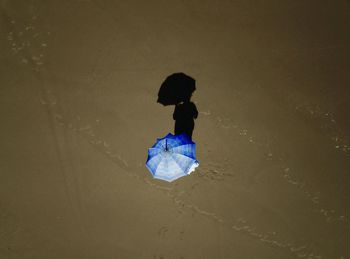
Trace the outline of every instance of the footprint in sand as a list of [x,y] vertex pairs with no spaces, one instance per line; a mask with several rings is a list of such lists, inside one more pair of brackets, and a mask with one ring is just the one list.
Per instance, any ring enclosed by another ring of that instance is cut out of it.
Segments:
[[[16,23],[14,20],[11,23],[15,25],[15,29],[19,32],[14,31],[8,32],[7,38],[13,54],[17,56],[19,64],[28,65],[35,65],[31,67],[34,71],[39,72],[41,67],[44,65],[44,55],[42,52],[48,46],[46,42],[44,42],[49,33],[36,32],[36,27],[31,23],[36,20],[36,16],[33,16],[32,21],[28,22],[28,24],[21,25]],[[28,57],[28,53],[32,53],[31,57]]]
[[166,226],[162,226],[158,231],[158,235],[162,238],[165,238],[166,233],[168,232],[168,228]]

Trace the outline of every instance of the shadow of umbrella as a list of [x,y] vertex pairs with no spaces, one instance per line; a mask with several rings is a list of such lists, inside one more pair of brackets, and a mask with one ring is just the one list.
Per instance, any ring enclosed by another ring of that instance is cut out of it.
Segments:
[[158,94],[158,98],[157,102],[163,104],[164,106],[169,105],[175,105],[179,103],[188,99],[196,89],[195,83],[195,79],[181,72],[182,73],[175,73],[167,77],[160,87]]

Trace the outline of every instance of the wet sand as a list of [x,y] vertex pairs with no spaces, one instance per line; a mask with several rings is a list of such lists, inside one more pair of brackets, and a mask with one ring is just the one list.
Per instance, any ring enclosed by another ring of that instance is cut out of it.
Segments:
[[[349,117],[350,3],[346,1],[220,1],[220,5],[208,0],[193,1],[29,0],[2,0],[0,27],[1,66],[0,87],[1,124],[0,175],[0,258],[28,259],[99,258],[201,258],[278,259],[284,258],[333,259],[350,259],[350,190],[350,122]],[[153,179],[144,165],[148,149],[157,139],[174,130],[173,106],[164,107],[156,102],[159,88],[165,77],[175,72],[184,72],[196,79],[197,87],[192,99],[200,112],[193,133],[200,165],[192,174],[170,183]]]

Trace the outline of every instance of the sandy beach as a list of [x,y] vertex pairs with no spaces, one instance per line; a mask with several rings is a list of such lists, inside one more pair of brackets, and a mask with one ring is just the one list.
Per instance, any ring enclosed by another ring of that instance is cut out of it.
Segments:
[[[173,1],[51,0],[1,0],[0,41],[1,52],[0,77],[1,138],[0,159],[0,259],[120,259],[138,258],[161,259],[232,259],[345,259],[350,258],[350,115],[350,14],[350,2],[345,0],[327,1],[222,0],[217,2],[206,0]],[[173,107],[157,103],[158,90],[165,78],[174,72],[183,72],[196,79],[196,90],[191,97],[199,112],[193,132],[199,166],[194,172],[171,183],[154,179],[145,166],[148,148],[159,138],[174,130]]]

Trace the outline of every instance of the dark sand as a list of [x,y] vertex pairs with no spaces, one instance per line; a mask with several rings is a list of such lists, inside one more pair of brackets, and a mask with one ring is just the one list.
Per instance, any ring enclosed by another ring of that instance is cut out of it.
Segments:
[[[209,0],[170,1],[56,0],[1,0],[0,41],[1,52],[0,81],[1,137],[0,160],[0,259],[30,259],[203,258],[269,259],[305,258],[312,259],[350,259],[350,122],[349,118],[350,56],[350,1],[297,1],[293,0],[273,1],[224,0],[217,4]],[[148,149],[157,139],[173,131],[172,107],[164,107],[156,103],[159,86],[168,74],[182,71],[197,79],[197,90],[192,97],[199,111],[193,135],[200,165],[191,175],[170,183],[154,180],[144,165]]]

